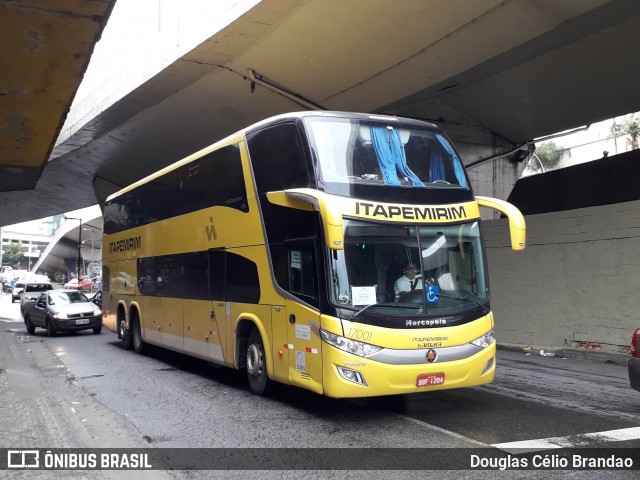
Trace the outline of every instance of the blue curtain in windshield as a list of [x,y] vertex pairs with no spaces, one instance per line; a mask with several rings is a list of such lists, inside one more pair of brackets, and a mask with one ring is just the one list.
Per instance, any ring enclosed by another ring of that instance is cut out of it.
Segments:
[[[461,163],[450,144],[440,135],[436,133],[436,137],[443,147],[452,158],[454,169],[455,174],[459,185],[464,188],[467,188],[467,183],[463,168]],[[441,179],[444,179],[444,166],[442,166],[443,176]]]
[[429,180],[432,182],[438,180],[446,180],[446,174],[444,165],[443,152],[439,149],[431,149],[430,160],[429,167],[430,165],[430,176]]
[[424,187],[424,185],[414,172],[408,167],[403,145],[397,130],[384,127],[370,127],[372,141],[383,177],[384,184],[389,185],[400,185],[397,173],[398,170],[402,176],[407,178],[411,182],[413,186]]

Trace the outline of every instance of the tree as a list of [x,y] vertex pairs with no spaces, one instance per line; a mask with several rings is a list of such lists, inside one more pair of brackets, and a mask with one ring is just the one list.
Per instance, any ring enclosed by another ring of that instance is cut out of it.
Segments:
[[3,262],[8,265],[13,266],[19,264],[24,256],[24,249],[22,245],[17,243],[9,243],[4,247],[3,258]]
[[534,153],[528,161],[527,168],[537,173],[545,172],[557,166],[560,161],[563,147],[557,145],[552,141],[550,141],[537,145]]
[[626,142],[632,151],[633,150],[640,148],[640,117],[636,117],[636,113],[631,113],[623,119],[621,123],[616,123],[616,119],[614,117],[610,137],[616,139],[622,136],[626,136]]

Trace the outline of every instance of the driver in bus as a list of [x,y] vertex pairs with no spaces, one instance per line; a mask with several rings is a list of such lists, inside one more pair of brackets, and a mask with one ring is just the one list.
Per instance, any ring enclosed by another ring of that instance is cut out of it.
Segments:
[[407,262],[403,268],[403,275],[394,282],[394,290],[396,302],[400,300],[403,296],[416,290],[421,290],[422,286],[420,280],[421,276],[418,272],[417,268],[413,263]]

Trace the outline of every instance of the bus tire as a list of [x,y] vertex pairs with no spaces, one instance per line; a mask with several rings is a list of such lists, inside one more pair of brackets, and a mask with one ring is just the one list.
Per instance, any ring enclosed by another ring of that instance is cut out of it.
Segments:
[[259,332],[257,328],[253,328],[248,338],[246,354],[246,363],[248,383],[253,393],[257,395],[263,395],[268,389],[270,383],[268,378],[264,345]]
[[133,348],[135,352],[139,354],[143,354],[146,350],[146,346],[142,338],[140,322],[138,316],[134,315],[131,320],[131,333]]
[[131,329],[127,329],[126,324],[126,320],[124,317],[119,320],[119,336],[121,340],[121,345],[124,349],[128,350],[132,350],[132,340]]

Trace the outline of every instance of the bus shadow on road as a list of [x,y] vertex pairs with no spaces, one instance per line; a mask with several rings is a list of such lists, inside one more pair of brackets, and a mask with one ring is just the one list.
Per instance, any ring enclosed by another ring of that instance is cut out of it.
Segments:
[[[313,392],[296,387],[271,381],[269,391],[260,399],[266,402],[272,401],[315,415],[330,415],[338,419],[344,420],[363,419],[370,415],[373,419],[381,409],[386,409],[391,405],[397,407],[404,403],[404,396],[384,397],[378,397],[371,399],[336,399],[317,394]],[[250,397],[256,396],[250,391],[245,370],[237,370],[216,364],[157,346],[146,344],[143,356],[156,360],[159,364],[153,371],[179,371],[199,376],[205,381],[215,382],[221,386],[233,389]],[[127,352],[132,355],[139,355],[133,351],[124,350],[119,341],[107,342],[116,349]]]

